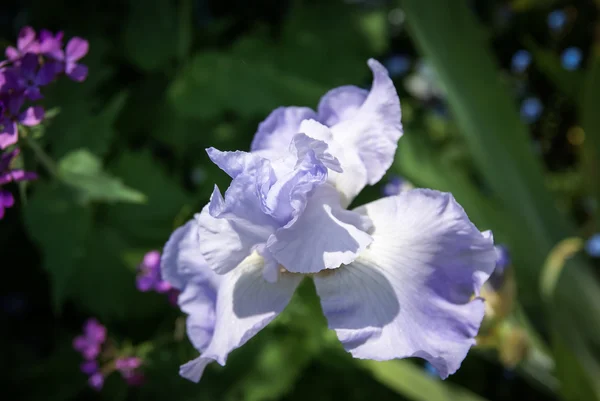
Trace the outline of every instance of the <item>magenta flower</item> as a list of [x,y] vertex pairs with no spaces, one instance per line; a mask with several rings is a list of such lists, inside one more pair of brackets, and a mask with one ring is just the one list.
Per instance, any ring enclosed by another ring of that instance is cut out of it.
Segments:
[[18,124],[29,126],[35,126],[41,123],[44,117],[44,109],[40,106],[33,106],[29,107],[23,111],[20,111],[24,103],[25,99],[24,95],[5,95],[0,97],[3,104],[4,113],[0,118],[0,145],[0,149],[4,149],[16,143],[18,139]]
[[93,389],[98,390],[98,391],[102,389],[104,382],[104,376],[99,372],[96,373],[89,377],[88,382],[88,383]]
[[142,360],[137,357],[120,357],[115,362],[115,366],[116,370],[120,372],[123,378],[126,379],[133,377],[138,374],[137,370],[142,364]]
[[20,151],[18,148],[10,152],[3,154],[0,159],[0,219],[2,219],[6,209],[12,207],[14,204],[14,198],[11,192],[1,189],[2,186],[8,183],[13,182],[32,180],[36,179],[37,175],[33,172],[29,172],[19,169],[10,169],[11,162],[16,158]]
[[88,70],[87,66],[78,63],[78,61],[86,55],[89,49],[88,41],[78,37],[73,37],[67,44],[64,54],[64,58],[63,60],[65,64],[64,69],[66,75],[73,80],[79,82],[84,81],[87,76]]
[[5,53],[7,59],[13,62],[17,61],[27,53],[31,53],[36,54],[39,52],[39,43],[36,39],[36,31],[31,27],[27,26],[22,28],[19,34],[17,41],[17,48],[10,46],[6,48]]
[[106,341],[106,328],[95,319],[88,319],[84,326],[84,331],[83,335],[76,337],[73,342],[73,348],[81,353],[86,360],[93,360],[100,354],[101,345]]
[[168,293],[173,287],[166,281],[162,280],[160,269],[160,260],[161,254],[157,251],[151,251],[146,253],[143,260],[138,269],[139,273],[136,280],[136,285],[139,291],[146,292],[151,291],[155,291],[159,293]]

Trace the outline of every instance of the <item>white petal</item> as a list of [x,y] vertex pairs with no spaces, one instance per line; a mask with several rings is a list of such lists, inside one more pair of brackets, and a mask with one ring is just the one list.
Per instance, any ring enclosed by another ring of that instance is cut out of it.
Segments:
[[479,232],[450,194],[427,190],[411,190],[396,196],[381,199],[356,210],[366,215],[372,220],[374,227],[372,244],[352,263],[325,275],[316,275],[314,280],[329,327],[335,331],[345,348],[356,358],[382,360],[410,357],[426,358],[444,378],[457,370],[475,340],[484,312],[483,299],[471,299],[494,269],[496,256],[491,236]]
[[288,304],[296,288],[302,279],[301,275],[283,274],[275,284],[268,283],[262,278],[263,259],[254,252],[236,268],[224,276],[219,287],[216,303],[216,322],[211,342],[200,356],[182,366],[179,374],[190,380],[198,382],[207,364],[216,361],[221,365],[225,364],[229,353],[243,345],[277,316]]
[[367,232],[370,227],[370,220],[354,212],[343,209],[340,204],[340,197],[336,190],[328,185],[323,185],[315,190],[309,199],[304,212],[289,224],[275,232],[269,239],[266,246],[275,259],[289,271],[299,273],[314,273],[326,269],[333,269],[353,261],[371,242],[372,238]]

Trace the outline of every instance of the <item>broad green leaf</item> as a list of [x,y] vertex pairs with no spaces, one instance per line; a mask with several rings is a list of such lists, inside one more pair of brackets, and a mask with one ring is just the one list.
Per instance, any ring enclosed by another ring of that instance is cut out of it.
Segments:
[[275,108],[287,105],[302,105],[315,108],[320,97],[333,87],[350,84],[361,86],[370,83],[367,59],[385,49],[385,21],[382,13],[361,14],[342,4],[325,3],[316,5],[309,5],[303,2],[295,2],[285,22],[280,38],[276,41],[264,30],[258,30],[240,39],[226,52],[204,52],[196,56],[181,72],[168,90],[168,98],[174,109],[186,116],[197,118],[214,118],[229,110],[243,117],[265,116]]
[[96,155],[102,157],[107,153],[115,136],[114,122],[123,105],[127,95],[125,91],[117,93],[109,99],[105,99],[99,96],[101,86],[113,75],[114,67],[106,62],[106,55],[109,45],[102,39],[90,38],[90,53],[82,60],[89,68],[89,75],[83,83],[74,82],[66,78],[44,89],[45,101],[49,104],[59,107],[59,113],[50,120],[44,135],[45,142],[50,145],[50,150],[53,157],[59,159],[72,150],[80,148],[86,148]]
[[79,149],[70,153],[60,160],[59,165],[59,173],[60,177],[64,182],[80,191],[81,197],[84,202],[93,201],[112,202],[145,203],[145,197],[143,193],[128,187],[123,184],[120,179],[113,177],[103,171],[101,161],[86,149]]
[[125,56],[135,65],[139,68],[146,71],[155,71],[166,66],[168,62],[176,56],[179,50],[178,43],[180,32],[184,27],[179,26],[177,11],[173,1],[167,0],[152,0],[142,1],[130,0],[129,5],[129,16],[125,25],[122,38]]
[[184,116],[204,118],[212,118],[226,111],[234,111],[245,117],[257,115],[265,115],[277,107],[287,104],[315,104],[323,93],[325,88],[319,86],[309,80],[282,72],[267,61],[249,61],[232,53],[204,52],[194,58],[173,83],[168,91],[168,99],[176,110]]
[[536,65],[554,84],[561,92],[570,97],[570,99],[576,102],[579,100],[583,82],[583,77],[580,71],[569,71],[564,69],[561,65],[559,56],[540,46],[535,42],[533,38],[527,38],[526,45],[532,53]]
[[40,250],[44,267],[48,272],[52,286],[52,297],[54,309],[58,311],[72,290],[71,280],[76,270],[81,267],[85,256],[85,246],[92,229],[92,218],[90,209],[83,207],[77,203],[68,189],[54,185],[38,182],[35,193],[29,201],[24,210],[25,221],[29,232]]
[[599,108],[600,106],[600,55],[594,54],[586,74],[583,94],[583,98],[581,102],[581,116],[583,127],[585,134],[585,140],[583,148],[585,162],[586,182],[591,193],[595,195],[597,202],[600,202],[600,116]]
[[[122,204],[107,206],[106,217],[107,223],[129,236],[133,245],[137,247],[141,246],[160,247],[166,242],[170,233],[175,229],[174,222],[180,211],[188,205],[190,201],[187,194],[182,188],[175,177],[171,177],[152,156],[148,151],[134,153],[123,153],[120,158],[116,160],[111,169],[114,174],[122,178],[126,185],[134,186],[144,192],[148,201],[140,205],[130,205]],[[199,211],[201,205],[193,205],[192,209]]]
[[423,369],[407,360],[396,360],[380,362],[367,360],[356,362],[372,374],[377,380],[407,398],[416,401],[485,401],[486,399],[475,394],[466,389],[448,382],[441,381],[437,378],[430,377]]
[[135,271],[123,261],[129,249],[126,239],[117,231],[101,223],[97,223],[87,242],[85,257],[71,279],[72,286],[70,294],[78,307],[82,308],[89,314],[105,320],[114,319],[143,319],[164,314],[171,308],[165,295],[154,293],[143,293],[138,291],[135,285]]

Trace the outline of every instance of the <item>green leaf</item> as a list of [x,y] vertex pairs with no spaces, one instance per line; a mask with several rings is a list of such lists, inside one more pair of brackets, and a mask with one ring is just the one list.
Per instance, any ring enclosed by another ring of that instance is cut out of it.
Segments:
[[171,0],[148,0],[143,2],[131,0],[128,19],[124,29],[122,39],[125,56],[134,64],[141,69],[147,71],[155,71],[164,67],[175,56],[178,51],[179,30],[184,28],[178,26],[178,20],[177,11]]
[[597,109],[600,104],[600,56],[596,54],[591,61],[586,75],[583,96],[581,103],[581,116],[583,127],[585,134],[585,146],[583,146],[586,176],[586,182],[590,191],[595,195],[597,202],[600,202],[600,114]]
[[389,387],[398,393],[411,400],[418,401],[486,401],[486,399],[475,394],[466,389],[453,384],[447,381],[443,382],[436,378],[431,377],[426,374],[423,369],[407,360],[396,360],[380,362],[367,360],[363,360],[356,363],[370,372],[376,380]]
[[360,85],[370,81],[366,60],[386,48],[385,31],[385,19],[382,13],[361,14],[341,3],[310,5],[296,1],[276,43],[265,30],[259,30],[238,40],[228,52],[205,52],[196,56],[179,74],[168,90],[168,98],[174,109],[186,116],[200,118],[215,118],[227,111],[233,111],[243,117],[265,116],[275,108],[284,105],[302,105],[314,107],[324,93],[335,86],[351,84]]
[[91,152],[100,157],[104,156],[108,151],[115,134],[114,123],[125,102],[127,95],[125,91],[116,94],[110,99],[99,98],[100,88],[113,73],[115,67],[105,62],[106,54],[109,46],[103,39],[91,38],[90,43],[90,53],[84,60],[90,71],[88,78],[82,83],[72,81],[66,78],[48,87],[45,93],[46,103],[59,107],[59,113],[49,122],[44,135],[46,141],[50,146],[52,156],[59,159],[72,150],[80,148],[86,148]]
[[[177,180],[166,173],[148,151],[136,153],[123,153],[121,157],[117,159],[111,169],[115,174],[122,178],[126,185],[133,185],[144,193],[147,198],[147,202],[141,205],[118,204],[109,206],[107,210],[106,221],[112,226],[129,236],[135,246],[150,246],[155,247],[162,246],[174,228],[174,222],[180,211],[188,205],[190,201],[187,194],[177,182]],[[199,206],[193,205],[193,210],[198,210]]]
[[168,90],[168,99],[176,110],[183,115],[201,118],[212,118],[228,110],[234,111],[245,117],[264,115],[282,104],[315,104],[325,89],[308,80],[278,70],[268,62],[258,61],[249,61],[232,53],[206,52],[196,56],[177,78]]
[[575,102],[579,100],[583,82],[583,77],[580,71],[569,71],[564,69],[561,65],[559,56],[546,49],[543,48],[536,43],[533,38],[527,38],[525,42],[532,54],[536,65],[554,84],[559,90]]
[[70,192],[64,188],[38,181],[35,192],[24,209],[25,221],[29,232],[42,253],[43,264],[49,275],[52,285],[52,296],[54,309],[59,311],[64,301],[70,293],[72,276],[84,259],[86,241],[91,231],[91,211],[77,203]]
[[59,165],[59,176],[64,182],[80,191],[83,202],[93,201],[114,202],[142,203],[146,201],[143,193],[125,186],[118,178],[115,178],[104,172],[100,160],[86,149],[79,149],[70,153],[60,160]]
[[105,320],[112,319],[142,319],[165,314],[170,306],[165,295],[139,292],[135,285],[135,270],[126,264],[125,259],[129,250],[127,240],[119,232],[103,224],[97,224],[87,243],[85,256],[72,278],[71,296],[76,302],[77,306],[85,309],[87,313]]

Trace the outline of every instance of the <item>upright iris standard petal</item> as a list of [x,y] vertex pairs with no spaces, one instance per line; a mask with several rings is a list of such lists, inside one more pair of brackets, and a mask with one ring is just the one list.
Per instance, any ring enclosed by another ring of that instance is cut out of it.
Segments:
[[484,314],[483,300],[479,298],[471,299],[492,272],[496,263],[496,254],[490,233],[482,233],[471,223],[463,210],[450,195],[430,190],[411,190],[396,196],[381,199],[356,210],[372,219],[374,227],[372,244],[352,263],[328,274],[315,276],[314,280],[329,327],[335,331],[347,351],[357,358],[381,360],[409,357],[420,357],[429,361],[443,378],[456,371],[472,345]]
[[324,124],[330,127],[342,121],[351,119],[360,108],[367,98],[369,91],[352,85],[348,85],[332,89],[322,97],[317,108],[319,120]]
[[309,201],[303,214],[289,224],[279,229],[269,240],[267,247],[276,260],[290,272],[301,273],[314,273],[327,269],[334,269],[351,262],[371,243],[372,239],[368,232],[371,226],[370,220],[366,217],[354,212],[345,210],[341,206],[339,193],[327,184],[315,190]]
[[262,276],[263,260],[258,254],[253,253],[236,268],[227,274],[222,276],[216,299],[216,320],[212,339],[200,356],[181,367],[180,374],[184,377],[195,382],[199,381],[206,366],[214,361],[224,365],[230,352],[244,344],[277,316],[288,304],[296,288],[302,279],[301,275],[283,274],[276,284],[267,283]]
[[[369,59],[368,64],[375,76],[370,91],[353,86],[344,86],[333,89],[324,95],[318,106],[318,113],[314,113],[311,109],[299,107],[284,107],[276,109],[259,127],[250,150],[270,159],[274,159],[285,150],[294,134],[303,133],[313,138],[325,141],[329,146],[332,155],[338,159],[345,174],[339,176],[332,174],[335,187],[343,194],[343,205],[347,206],[365,185],[377,183],[392,163],[398,140],[402,134],[400,102],[392,81],[384,67],[377,60]],[[318,122],[331,129],[328,139],[307,132],[307,121]]]
[[[393,83],[384,67],[374,59],[369,59],[368,64],[372,71],[374,77],[371,89],[364,102],[356,112],[352,113],[352,117],[337,124],[332,127],[333,138],[346,146],[356,151],[365,167],[367,174],[367,183],[373,185],[381,179],[392,163],[397,146],[397,142],[402,135],[400,102]],[[350,199],[357,194],[351,194]]]
[[264,153],[266,157],[277,157],[277,152],[287,149],[294,135],[300,132],[298,129],[303,120],[316,118],[316,114],[312,109],[305,107],[281,107],[276,109],[260,124],[252,142],[251,151],[256,152]]

